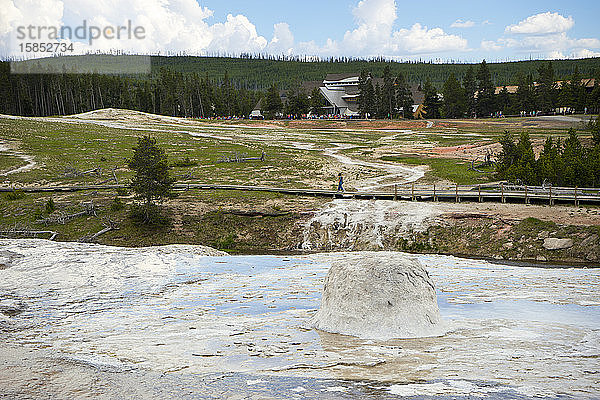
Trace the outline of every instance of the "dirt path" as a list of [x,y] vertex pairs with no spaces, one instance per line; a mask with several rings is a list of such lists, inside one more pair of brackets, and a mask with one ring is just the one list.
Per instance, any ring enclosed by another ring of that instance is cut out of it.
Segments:
[[0,171],[0,176],[6,176],[18,173],[23,172],[29,171],[37,166],[37,162],[35,161],[34,157],[20,152],[16,150],[11,149],[6,143],[0,142],[0,154],[3,154],[11,156],[17,157],[24,161],[25,165],[10,169],[6,171]]

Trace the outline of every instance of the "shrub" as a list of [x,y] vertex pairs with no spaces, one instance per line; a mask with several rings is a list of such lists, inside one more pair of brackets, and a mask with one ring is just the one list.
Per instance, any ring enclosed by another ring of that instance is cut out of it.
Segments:
[[56,208],[54,200],[51,198],[49,199],[48,199],[45,205],[45,212],[48,214],[50,214],[54,212]]
[[189,167],[198,165],[198,163],[196,160],[192,160],[188,157],[185,158],[185,159],[174,161],[172,164],[173,167]]
[[154,204],[149,205],[143,204],[135,204],[130,207],[129,214],[129,218],[137,225],[144,225],[158,228],[170,225],[171,221],[168,215],[163,214],[160,207]]
[[112,202],[110,206],[110,210],[114,212],[120,211],[124,209],[125,207],[125,205],[119,197],[115,197]]
[[19,190],[14,190],[11,192],[6,193],[5,198],[7,200],[12,201],[21,199],[25,197],[25,193],[23,191]]
[[226,235],[221,237],[217,242],[215,247],[218,249],[222,250],[233,249],[235,246],[235,240],[237,239],[237,235],[233,233],[230,233]]

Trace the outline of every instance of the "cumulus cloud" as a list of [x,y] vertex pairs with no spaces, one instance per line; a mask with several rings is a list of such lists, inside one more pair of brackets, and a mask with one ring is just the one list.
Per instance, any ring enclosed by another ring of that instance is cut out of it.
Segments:
[[482,40],[481,44],[481,48],[486,51],[500,51],[503,47],[500,43],[493,41]]
[[506,35],[494,41],[481,41],[481,49],[487,51],[498,51],[502,49],[511,49],[519,53],[538,53],[549,59],[596,57],[600,54],[593,49],[600,49],[600,40],[596,38],[572,38],[566,33],[576,24],[572,17],[565,17],[557,13],[546,12],[528,17],[517,24],[507,26],[505,30]]
[[278,23],[274,25],[274,30],[273,37],[267,47],[267,52],[271,54],[277,54],[292,55],[293,51],[294,41],[294,37],[287,23]]
[[398,46],[398,50],[403,50],[412,53],[431,53],[449,51],[464,51],[468,49],[467,40],[459,36],[446,34],[441,28],[436,28],[430,29],[417,23],[409,29],[401,29],[393,34],[394,43]]
[[[118,41],[100,37],[91,44],[77,41],[74,46],[79,52],[94,51],[107,51],[116,49],[140,53],[152,53],[183,52],[202,55],[213,52],[230,53],[253,52],[263,52],[269,43],[267,39],[258,34],[255,25],[243,15],[228,15],[225,21],[209,24],[208,19],[214,14],[211,10],[198,4],[197,0],[132,0],[125,2],[118,0],[1,0],[8,5],[0,7],[0,46],[5,53],[10,51],[8,42],[11,38],[15,42],[15,31],[18,26],[63,26],[78,27],[85,21],[88,26],[92,25],[100,27],[113,26],[125,26],[130,20],[134,27],[142,27],[144,31],[144,39],[126,38]],[[12,51],[16,47],[13,42]]]
[[330,39],[321,51],[322,54],[339,54],[365,56],[374,56],[378,55],[410,57],[415,55],[440,53],[452,51],[464,51],[468,49],[467,40],[459,36],[447,34],[440,28],[429,28],[418,23],[414,24],[410,29],[403,28],[395,31],[393,25],[397,18],[396,9],[396,2],[392,0],[361,0],[353,10],[357,25],[355,29],[346,32],[341,43]]
[[453,28],[470,28],[475,26],[476,25],[475,22],[469,20],[465,21],[459,19],[450,25]]
[[245,52],[253,53],[262,51],[267,46],[267,40],[263,37],[258,35],[255,27],[245,16],[241,15],[234,16],[229,14],[225,23],[217,23],[210,28],[210,31],[212,39],[207,50],[214,52],[225,51],[238,54]]
[[357,21],[359,26],[365,26],[376,27],[378,26],[390,28],[393,24],[397,17],[396,12],[396,4],[394,0],[361,0],[353,10],[353,14]]
[[596,52],[588,49],[581,49],[576,51],[573,55],[576,58],[587,58],[600,57],[600,52]]
[[531,16],[515,25],[506,26],[506,32],[513,34],[536,35],[541,35],[566,32],[574,26],[574,21],[571,16],[565,17],[557,13],[546,12]]
[[[244,15],[228,15],[224,21],[215,21],[212,10],[200,5],[197,0],[130,0],[126,2],[118,0],[0,0],[0,55],[11,55],[10,40],[14,41],[17,26],[37,25],[60,27],[64,26],[77,27],[85,20],[87,24],[101,27],[112,26],[117,27],[127,25],[130,20],[134,27],[144,27],[144,38],[123,38],[117,41],[101,37],[91,43],[73,39],[76,52],[121,50],[131,52],[149,54],[182,53],[202,55],[211,54],[268,53],[272,54],[329,56],[334,55],[408,57],[468,50],[467,40],[460,36],[448,34],[438,27],[429,28],[418,23],[406,28],[397,29],[393,26],[397,20],[397,0],[359,0],[352,11],[356,25],[338,38],[330,38],[319,44],[314,41],[296,43],[290,26],[283,22],[274,25],[271,39],[261,36],[252,22]],[[465,27],[472,25],[471,21],[456,21]]]

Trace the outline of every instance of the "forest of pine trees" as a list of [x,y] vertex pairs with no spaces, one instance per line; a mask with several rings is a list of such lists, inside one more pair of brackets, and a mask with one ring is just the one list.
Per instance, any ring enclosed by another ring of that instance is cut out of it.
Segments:
[[171,116],[208,118],[212,117],[247,116],[256,104],[262,93],[234,87],[226,71],[220,81],[213,81],[196,73],[186,74],[169,69],[161,68],[158,74],[153,78],[94,74],[10,74],[9,63],[0,62],[0,113],[27,116],[69,115],[104,108],[121,108]]
[[[234,80],[225,68],[217,78],[213,70],[201,73],[198,67],[183,70],[182,66],[195,66],[183,63],[188,57],[158,58],[158,64],[153,60],[152,75],[54,74],[11,74],[9,62],[0,62],[0,113],[29,116],[68,115],[108,107],[129,109],[173,116],[205,118],[247,116],[261,98],[266,105],[270,93],[270,116],[283,115],[294,117],[321,110],[326,101],[315,88],[312,93],[303,93],[300,84],[307,68],[318,69],[329,68],[320,76],[321,80],[327,72],[338,72],[353,65],[372,66],[373,70],[362,68],[360,84],[359,113],[372,118],[411,118],[413,101],[409,83],[415,83],[418,67],[422,68],[425,79],[418,82],[425,99],[424,104],[427,118],[439,118],[488,117],[492,115],[518,115],[535,112],[549,113],[560,107],[567,108],[580,112],[597,113],[600,108],[600,73],[582,75],[577,64],[562,86],[556,85],[557,75],[552,62],[538,62],[488,65],[484,60],[479,66],[455,64],[447,65],[444,72],[437,65],[422,63],[403,64],[384,61],[332,60],[328,62],[304,63],[294,61],[231,59],[229,64],[236,72]],[[270,63],[281,68],[287,66],[285,79],[290,79],[287,74],[296,71],[300,74],[284,87],[287,97],[287,103],[279,105],[274,96],[275,91],[283,87],[275,80],[263,89],[256,86],[250,76],[242,77],[238,67],[244,63],[256,64]],[[511,80],[519,89],[512,94],[505,88],[496,95],[494,77],[500,76],[495,70],[501,65],[509,65],[515,73]],[[593,90],[586,90],[580,81],[593,75],[596,79]],[[201,61],[210,67],[223,64],[224,60],[209,58]],[[523,65],[537,65],[537,73],[524,72]],[[580,61],[588,69],[594,59]],[[378,70],[382,72],[376,84],[373,78]],[[444,75],[443,85],[435,86]],[[411,74],[404,73],[401,69],[407,69]],[[561,69],[568,64],[560,62]]]
[[[532,74],[525,75],[519,72],[514,79],[518,87],[515,93],[509,93],[505,85],[496,95],[496,87],[492,80],[489,67],[485,60],[476,68],[469,66],[462,78],[462,83],[452,71],[439,91],[428,77],[419,89],[423,93],[426,118],[478,118],[502,115],[516,115],[549,114],[560,108],[567,109],[572,112],[594,114],[600,112],[600,76],[596,73],[595,85],[592,90],[587,90],[582,83],[583,77],[576,66],[573,74],[566,79],[562,85],[557,83],[552,61],[541,64],[535,79]],[[361,72],[359,84],[360,95],[359,100],[359,114],[373,118],[390,118],[403,117],[410,118],[412,114],[403,111],[410,109],[413,103],[409,87],[403,74],[393,77],[390,68],[386,66],[382,74],[383,86],[378,82],[374,84],[373,74],[365,69]]]
[[497,165],[497,178],[527,185],[534,185],[551,184],[557,186],[580,187],[600,187],[600,123],[597,119],[590,123],[593,141],[590,146],[584,146],[573,129],[569,133],[569,137],[563,141],[550,137],[545,141],[543,149],[538,157],[536,158],[531,141],[527,133],[522,133],[517,143],[511,134],[506,132],[500,140],[502,150]]
[[358,111],[361,116],[372,118],[390,119],[399,117],[412,118],[412,106],[414,102],[412,98],[412,93],[402,73],[394,77],[388,65],[383,70],[382,85],[378,82],[373,85],[373,78],[370,72],[363,70],[360,75],[359,84]]
[[573,74],[567,77],[561,85],[557,83],[552,61],[541,64],[535,77],[531,74],[526,75],[520,72],[514,78],[517,88],[516,93],[509,93],[505,85],[497,95],[495,89],[488,66],[484,59],[476,70],[472,67],[468,68],[460,84],[455,75],[451,73],[442,87],[439,98],[434,95],[437,91],[428,80],[424,87],[425,97],[425,108],[428,118],[439,118],[488,117],[494,115],[528,115],[534,113],[549,114],[560,108],[567,109],[572,112],[594,114],[600,112],[600,73],[595,73],[595,85],[592,90],[587,90],[582,83],[583,77],[576,66]]

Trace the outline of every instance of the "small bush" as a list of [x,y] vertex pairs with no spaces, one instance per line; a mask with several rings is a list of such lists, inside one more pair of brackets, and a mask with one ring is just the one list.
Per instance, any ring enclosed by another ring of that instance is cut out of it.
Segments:
[[237,235],[233,233],[230,233],[226,235],[221,237],[217,242],[215,247],[218,249],[223,250],[233,249],[235,246],[235,240],[237,239]]
[[106,157],[102,156],[100,159],[101,162],[103,162],[107,161]]
[[6,200],[12,201],[21,199],[25,197],[25,193],[23,191],[19,190],[14,190],[14,191],[6,193],[4,197],[5,197]]
[[189,167],[198,165],[198,161],[194,160],[192,160],[188,157],[185,158],[185,159],[174,161],[172,164],[173,167]]
[[117,195],[120,196],[128,196],[129,194],[128,190],[125,188],[118,188],[116,191]]
[[112,202],[110,206],[110,210],[114,212],[120,211],[124,209],[125,208],[125,204],[123,202],[119,197],[115,197]]
[[133,222],[136,225],[151,227],[167,227],[171,222],[169,216],[163,214],[160,207],[153,204],[151,206],[135,204],[130,207],[129,217]]
[[45,218],[45,214],[43,209],[39,208],[34,211],[34,219],[37,220],[42,220]]
[[56,209],[55,203],[53,199],[51,198],[46,202],[45,207],[45,211],[48,215],[49,214],[53,213]]

